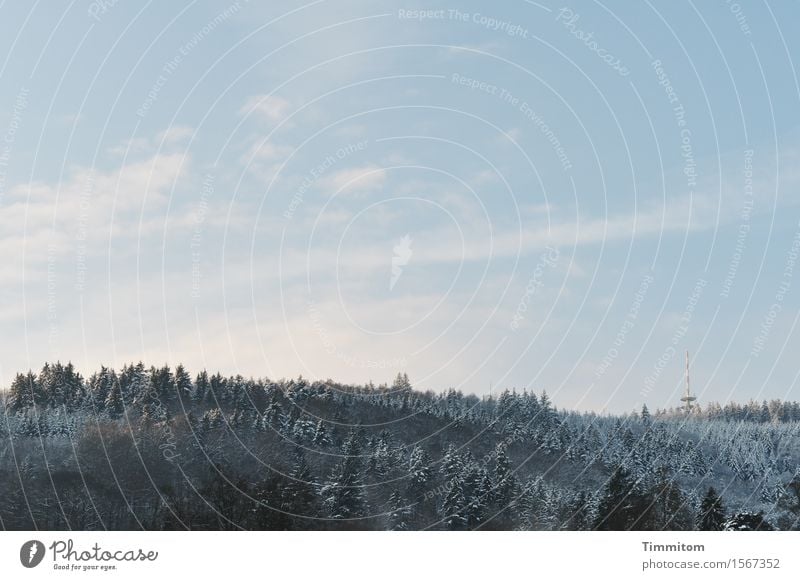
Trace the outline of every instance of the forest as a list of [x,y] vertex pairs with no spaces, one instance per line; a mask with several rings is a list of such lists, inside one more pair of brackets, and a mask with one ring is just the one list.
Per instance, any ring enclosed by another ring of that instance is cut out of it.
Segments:
[[559,410],[545,392],[505,391],[481,398],[453,390],[438,392],[415,390],[406,374],[398,374],[392,384],[344,385],[329,381],[255,379],[202,372],[193,377],[184,367],[147,367],[139,362],[117,370],[103,367],[86,379],[70,364],[47,364],[37,373],[18,374],[0,399],[0,526],[5,530],[750,530],[800,530],[800,404],[773,401],[699,405],[690,414],[678,409],[636,411],[617,416]]

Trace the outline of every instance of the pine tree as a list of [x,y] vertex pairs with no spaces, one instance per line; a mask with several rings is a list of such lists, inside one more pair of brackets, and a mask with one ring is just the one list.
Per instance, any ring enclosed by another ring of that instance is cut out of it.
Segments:
[[371,458],[370,457],[369,467],[372,477],[377,481],[382,481],[388,474],[392,466],[392,457],[386,439],[378,439],[375,443]]
[[44,402],[44,394],[41,389],[36,376],[32,372],[28,372],[27,375],[17,374],[10,387],[7,399],[7,405],[10,410],[14,412],[19,412],[34,406],[35,405],[42,405]]
[[346,440],[341,451],[342,461],[333,471],[321,491],[325,506],[331,518],[342,520],[362,517],[366,511],[366,505],[365,492],[363,484],[363,471],[362,462],[360,457],[361,447],[358,434],[354,432]]
[[150,368],[148,390],[150,394],[150,398],[155,398],[159,400],[162,406],[166,405],[175,399],[176,394],[176,390],[174,386],[173,377],[170,367],[165,365],[164,367],[158,369],[154,367]]
[[621,467],[614,471],[605,488],[604,493],[599,505],[594,527],[598,530],[640,530],[647,529],[646,522],[641,516],[646,510],[649,502],[636,488],[635,484],[628,471]]
[[467,522],[467,518],[464,513],[467,506],[467,502],[464,494],[463,483],[458,475],[449,480],[445,485],[445,494],[440,511],[440,516],[445,529],[452,530],[461,530],[465,529]]
[[575,494],[567,505],[567,513],[564,519],[565,523],[561,528],[568,530],[590,530],[593,520],[591,510],[591,499],[589,494],[583,490]]
[[518,523],[517,499],[520,494],[521,490],[519,481],[514,473],[504,444],[499,443],[495,451],[495,468],[493,476],[493,493],[495,516],[492,520],[491,527],[502,529],[513,529]]
[[316,425],[316,426],[312,441],[315,445],[322,446],[329,445],[331,441],[324,424],[322,420],[319,420]]
[[486,509],[492,498],[491,480],[486,470],[477,463],[469,452],[465,455],[463,484],[466,504],[463,510],[463,514],[466,520],[465,525],[467,529],[475,529],[486,520]]
[[395,490],[390,497],[388,503],[389,509],[387,525],[387,529],[395,531],[409,530],[409,520],[412,511],[399,492]]
[[415,445],[410,454],[408,476],[408,482],[406,490],[406,501],[411,511],[411,519],[414,525],[414,530],[423,527],[421,523],[423,519],[424,513],[429,503],[428,490],[432,476],[431,459],[427,452],[420,445]]
[[763,512],[754,513],[745,511],[733,515],[725,524],[723,528],[724,531],[773,531],[774,528],[764,519]]
[[193,386],[191,378],[189,374],[180,363],[175,369],[174,380],[174,384],[175,396],[180,399],[185,400],[191,397],[193,390]]
[[697,525],[698,529],[702,531],[719,531],[723,529],[725,522],[725,510],[721,499],[713,486],[710,486],[700,506],[699,519]]
[[430,457],[424,449],[420,445],[415,445],[411,452],[409,460],[409,483],[408,490],[410,499],[416,502],[419,498],[427,489],[428,484],[431,478],[431,462]]
[[543,515],[544,492],[544,488],[541,477],[534,479],[529,479],[525,484],[519,501],[520,523],[520,529],[529,531],[543,529],[542,523],[546,519]]
[[42,392],[43,400],[47,406],[52,406],[59,407],[66,402],[63,390],[63,384],[62,380],[63,368],[60,363],[52,365],[46,362],[38,376],[39,386]]
[[650,495],[652,499],[643,515],[642,522],[636,527],[658,531],[665,530],[691,530],[694,526],[695,517],[688,501],[667,469],[663,467],[658,470],[655,484]]
[[777,506],[784,512],[780,519],[780,529],[785,530],[796,530],[800,529],[800,469],[797,469],[792,478],[786,485],[778,501]]
[[112,369],[101,365],[101,370],[90,378],[88,386],[88,403],[91,409],[95,413],[100,413],[105,409],[105,404],[112,389],[118,382],[116,372]]
[[399,371],[393,383],[391,388],[394,390],[399,390],[406,391],[411,389],[411,384],[408,375],[405,373],[400,374]]
[[454,444],[449,444],[441,463],[440,471],[443,478],[446,482],[461,476],[463,469],[463,462]]
[[106,412],[111,419],[117,419],[123,415],[125,407],[119,383],[115,382],[111,387],[104,403]]
[[297,448],[295,462],[289,473],[289,478],[281,493],[282,507],[283,511],[295,516],[304,516],[303,518],[295,517],[293,528],[298,529],[311,529],[311,521],[305,518],[317,516],[319,509],[316,490],[317,484],[307,463],[302,449]]
[[210,383],[207,371],[204,370],[197,375],[194,385],[194,389],[191,394],[191,400],[196,404],[204,401],[210,385]]
[[123,369],[119,376],[119,382],[123,403],[127,406],[131,406],[136,405],[137,400],[139,400],[146,387],[148,378],[146,368],[141,361],[136,364],[127,366]]

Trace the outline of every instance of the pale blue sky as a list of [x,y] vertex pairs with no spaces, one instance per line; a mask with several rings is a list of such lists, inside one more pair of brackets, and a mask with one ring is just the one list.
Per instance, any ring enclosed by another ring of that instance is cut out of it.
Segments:
[[510,2],[281,2],[279,7],[244,1],[191,3],[73,2],[60,8],[17,1],[0,4],[0,322],[0,379],[53,359],[71,360],[84,371],[141,359],[253,376],[331,378],[344,382],[385,382],[404,370],[418,388],[456,388],[480,394],[504,388],[547,389],[559,407],[618,410],[675,405],[680,394],[685,348],[693,352],[693,383],[701,401],[774,397],[797,398],[798,280],[793,274],[799,234],[800,91],[795,66],[800,9],[794,2]]

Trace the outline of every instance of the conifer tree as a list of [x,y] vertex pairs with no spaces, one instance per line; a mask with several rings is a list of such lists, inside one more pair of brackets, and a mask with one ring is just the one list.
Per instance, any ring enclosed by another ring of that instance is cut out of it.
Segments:
[[638,530],[647,529],[645,520],[640,517],[646,511],[648,503],[646,498],[636,489],[635,483],[628,471],[621,467],[614,471],[605,488],[604,493],[599,505],[594,527],[598,530]]
[[398,373],[393,383],[391,388],[394,390],[411,390],[411,384],[409,378],[407,374],[398,372]]
[[493,495],[495,515],[492,521],[492,528],[499,527],[499,529],[513,529],[517,524],[518,520],[517,499],[521,492],[520,483],[513,471],[504,443],[499,443],[496,448],[495,455],[495,468],[493,476]]
[[111,387],[104,403],[105,409],[110,419],[116,419],[122,416],[125,408],[120,387],[118,382],[115,382]]
[[701,503],[697,526],[700,531],[719,531],[723,529],[725,522],[725,512],[722,501],[713,486],[710,486],[706,494]]
[[189,374],[183,366],[180,364],[175,368],[174,379],[174,388],[176,397],[185,400],[191,397],[193,386],[191,378]]
[[36,405],[42,405],[44,402],[44,394],[41,389],[36,376],[31,371],[25,375],[17,374],[10,387],[7,399],[7,405],[11,411],[18,412],[27,409]]
[[[294,517],[294,529],[309,529],[313,527],[311,521],[305,518],[317,516],[319,510],[318,501],[318,496],[316,492],[317,484],[311,470],[306,462],[303,450],[298,447],[294,464],[289,473],[288,481],[282,491],[281,497],[282,501],[282,509]],[[295,516],[306,516],[301,518]]]
[[387,529],[397,531],[401,531],[409,529],[409,519],[411,514],[411,510],[403,498],[399,491],[395,490],[390,497],[388,502],[389,510],[388,516]]
[[325,506],[330,516],[335,519],[345,520],[360,517],[366,513],[366,502],[363,481],[363,469],[360,455],[362,450],[358,434],[354,431],[346,440],[341,450],[342,459],[340,463],[333,471],[321,491]]
[[689,503],[672,476],[666,468],[661,467],[656,476],[656,482],[652,489],[651,500],[642,517],[642,522],[636,526],[640,529],[652,529],[657,531],[666,530],[693,530],[695,518]]
[[460,478],[457,476],[450,479],[445,485],[445,493],[440,512],[441,519],[445,529],[452,530],[464,530],[467,523],[467,518],[464,513],[467,506],[467,502],[464,494],[463,483]]

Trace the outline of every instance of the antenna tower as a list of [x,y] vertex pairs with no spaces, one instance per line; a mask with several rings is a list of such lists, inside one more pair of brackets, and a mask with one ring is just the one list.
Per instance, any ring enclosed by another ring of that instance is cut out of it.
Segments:
[[684,404],[684,410],[687,415],[691,414],[692,409],[694,401],[696,401],[696,397],[692,396],[690,390],[689,360],[689,353],[687,349],[686,354],[685,379],[685,393],[681,400]]

